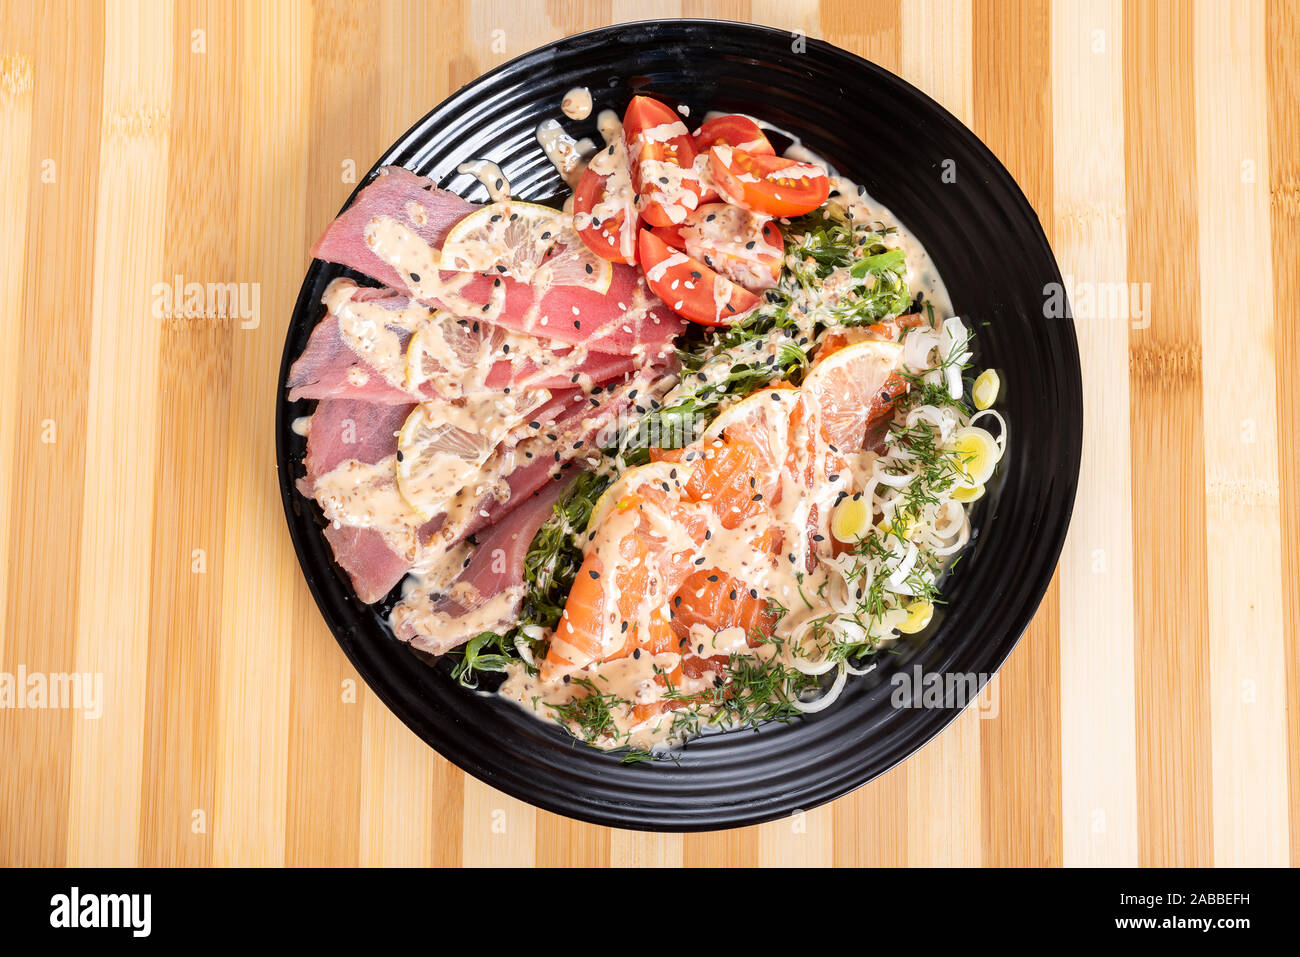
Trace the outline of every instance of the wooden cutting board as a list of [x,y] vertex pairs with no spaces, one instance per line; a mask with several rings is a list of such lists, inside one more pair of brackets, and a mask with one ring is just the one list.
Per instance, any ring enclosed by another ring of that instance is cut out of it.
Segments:
[[[0,6],[0,481],[0,675],[102,674],[96,709],[0,709],[0,864],[1288,864],[1300,860],[1300,456],[1283,430],[1300,422],[1300,389],[1290,376],[1300,352],[1300,72],[1300,12],[1294,2],[1117,3],[849,2],[370,3],[50,2]],[[818,36],[877,61],[930,93],[972,127],[1012,170],[1037,210],[1073,287],[1087,398],[1084,465],[1072,533],[1041,613],[997,680],[994,705],[969,711],[905,764],[836,804],[747,831],[652,837],[576,824],[513,801],[451,767],[406,730],[361,684],[321,621],[296,566],[277,495],[271,419],[283,336],[312,242],[380,151],[446,94],[507,58],[564,35],[615,21],[684,15],[750,20]],[[240,321],[184,321],[159,316],[162,288],[174,283],[237,283]]]

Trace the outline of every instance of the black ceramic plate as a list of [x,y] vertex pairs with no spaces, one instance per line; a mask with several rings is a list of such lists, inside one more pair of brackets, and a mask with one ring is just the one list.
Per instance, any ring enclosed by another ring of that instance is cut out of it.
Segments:
[[[305,445],[289,426],[311,403],[287,403],[282,382],[320,315],[321,291],[342,270],[314,261],[305,278],[285,344],[277,408],[279,478],[290,530],[306,579],[338,642],[373,691],[415,732],[454,763],[498,789],[551,811],[610,826],[670,830],[702,830],[753,824],[819,805],[854,789],[906,758],[944,728],[960,709],[907,709],[891,706],[891,676],[902,669],[989,676],[1001,665],[1027,626],[1049,582],[1066,533],[1078,476],[1082,427],[1082,393],[1077,346],[1070,320],[1044,318],[1044,286],[1061,279],[1038,219],[1010,175],[967,127],[889,71],[812,38],[796,53],[787,32],[713,20],[626,24],[575,36],[534,51],[488,73],[444,101],[395,144],[376,164],[405,166],[477,201],[486,198],[476,182],[455,172],[458,163],[482,156],[500,163],[521,199],[550,199],[565,190],[533,138],[539,120],[556,117],[563,94],[573,86],[589,86],[597,108],[622,110],[635,90],[687,107],[695,120],[711,109],[751,113],[793,133],[894,212],[931,252],[958,311],[977,328],[975,365],[999,369],[1003,385],[998,407],[1011,425],[1011,447],[988,493],[973,510],[974,539],[943,589],[947,602],[925,634],[886,656],[874,674],[851,680],[839,701],[825,712],[791,723],[710,736],[687,745],[677,762],[621,763],[495,697],[465,690],[449,679],[447,662],[433,668],[391,637],[384,620],[388,606],[363,606],[331,559],[316,506],[293,491]],[[577,135],[596,135],[593,119],[564,125]]]

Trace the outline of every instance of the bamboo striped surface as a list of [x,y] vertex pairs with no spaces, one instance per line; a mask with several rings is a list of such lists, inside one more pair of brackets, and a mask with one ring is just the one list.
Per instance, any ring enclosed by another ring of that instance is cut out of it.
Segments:
[[[988,0],[367,3],[71,2],[0,4],[0,500],[0,675],[103,674],[99,710],[0,708],[0,863],[27,865],[461,864],[768,865],[1288,865],[1300,861],[1300,457],[1283,430],[1300,417],[1300,381],[1286,375],[1300,349],[1300,5],[1293,2],[995,2]],[[930,93],[977,132],[1016,176],[1038,213],[1077,295],[1132,283],[1146,309],[1076,316],[1087,398],[1084,461],[1074,523],[1054,582],[1034,623],[998,678],[996,717],[970,710],[905,764],[837,803],[754,829],[703,835],[645,835],[578,824],[507,798],[448,764],[407,731],[360,682],[322,622],[296,567],[277,495],[271,416],[283,337],[311,244],[375,156],[446,94],[503,60],[565,34],[620,21],[678,16],[750,20],[815,35],[874,60]],[[193,323],[157,317],[156,287],[177,279],[258,291],[257,321]]]

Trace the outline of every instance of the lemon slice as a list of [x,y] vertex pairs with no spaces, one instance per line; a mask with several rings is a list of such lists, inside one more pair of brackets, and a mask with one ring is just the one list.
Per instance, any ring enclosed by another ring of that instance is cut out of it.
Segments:
[[827,441],[841,449],[850,449],[860,446],[873,399],[885,385],[901,358],[902,346],[898,343],[875,340],[864,340],[843,347],[817,360],[804,380],[802,390],[813,399],[820,410],[822,432]]
[[1002,452],[993,436],[985,430],[974,426],[968,426],[956,431],[949,445],[949,450],[954,454],[955,464],[963,479],[962,484],[969,487],[982,486],[990,479]]
[[588,533],[597,528],[624,497],[647,484],[652,484],[662,487],[666,483],[671,490],[678,491],[689,479],[692,470],[688,465],[664,461],[632,467],[619,476],[599,497],[594,506],[586,528]]
[[454,398],[472,390],[489,371],[502,331],[496,326],[459,321],[449,314],[438,311],[411,336],[405,352],[405,386],[408,391],[419,394],[425,383],[432,383],[435,393],[444,398]]
[[897,626],[899,631],[906,634],[914,634],[926,628],[933,617],[934,607],[930,601],[923,599],[917,599],[905,607],[908,614],[908,618]]
[[424,403],[416,406],[408,416],[398,436],[396,482],[399,494],[415,512],[427,521],[446,511],[457,495],[474,484],[487,460],[505,435],[525,417],[529,410],[551,398],[548,390],[538,390],[528,397],[516,399],[494,395],[466,401],[463,405],[452,406],[445,402]]
[[977,410],[985,410],[991,407],[996,401],[1000,388],[1000,379],[996,371],[992,369],[987,369],[977,377],[972,386],[972,401]]
[[800,390],[790,386],[777,386],[757,391],[726,408],[713,419],[702,435],[705,440],[717,439],[725,430],[754,427],[768,421],[770,416],[779,410],[780,417],[788,419]]
[[592,253],[572,228],[571,216],[549,207],[510,199],[480,207],[454,225],[445,239],[441,253],[443,268],[465,272],[492,273],[531,283],[578,286],[603,293],[609,289],[613,274],[611,263]]

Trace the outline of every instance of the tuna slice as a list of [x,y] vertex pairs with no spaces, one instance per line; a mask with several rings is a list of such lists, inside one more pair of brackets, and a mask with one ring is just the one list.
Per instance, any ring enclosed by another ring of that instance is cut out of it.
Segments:
[[[573,348],[522,334],[510,334],[484,321],[457,320],[427,307],[394,290],[362,287],[345,278],[332,282],[324,297],[328,312],[314,330],[305,349],[292,366],[289,377],[290,400],[344,398],[389,404],[406,404],[438,398],[438,384],[426,380],[410,391],[406,374],[406,350],[413,332],[433,322],[440,335],[455,342],[455,351],[463,355],[466,374],[489,368],[479,385],[484,388],[564,388],[584,379],[601,384],[631,372],[635,364],[633,357],[596,352],[575,354]],[[448,377],[462,390],[469,376],[456,372]]]
[[517,619],[523,600],[525,559],[534,536],[551,515],[567,484],[556,482],[533,494],[511,513],[510,521],[497,524],[478,541],[472,557],[454,583],[444,592],[414,589],[392,610],[390,620],[396,637],[418,650],[439,655],[460,646],[483,631],[501,631],[511,626]]
[[437,187],[430,180],[398,167],[385,167],[361,192],[354,203],[329,226],[312,251],[315,258],[338,263],[463,317],[488,318],[503,327],[623,356],[665,356],[674,338],[684,330],[685,321],[670,311],[650,292],[637,268],[615,263],[610,288],[603,293],[577,286],[553,285],[539,299],[530,285],[494,275],[474,275],[452,295],[437,295],[443,285],[456,286],[457,273],[441,270],[439,284],[408,269],[399,270],[367,243],[367,228],[391,219],[410,235],[401,252],[403,264],[437,261],[437,252],[451,227],[477,206]]
[[[562,484],[575,463],[581,466],[592,452],[609,442],[635,391],[644,390],[656,372],[649,369],[591,398],[579,389],[558,391],[532,415],[528,438],[499,447],[485,467],[486,489],[457,529],[444,529],[443,515],[421,524],[411,521],[394,532],[332,520],[325,532],[339,564],[350,577],[358,597],[368,604],[382,599],[413,567],[435,565],[468,537],[496,525],[534,497]],[[305,464],[307,475],[299,481],[299,491],[323,504],[328,522],[332,518],[320,479],[353,461],[373,465],[391,461],[397,450],[397,434],[414,405],[388,405],[344,399],[321,400],[311,420]],[[392,498],[396,474],[385,472],[375,494]]]

